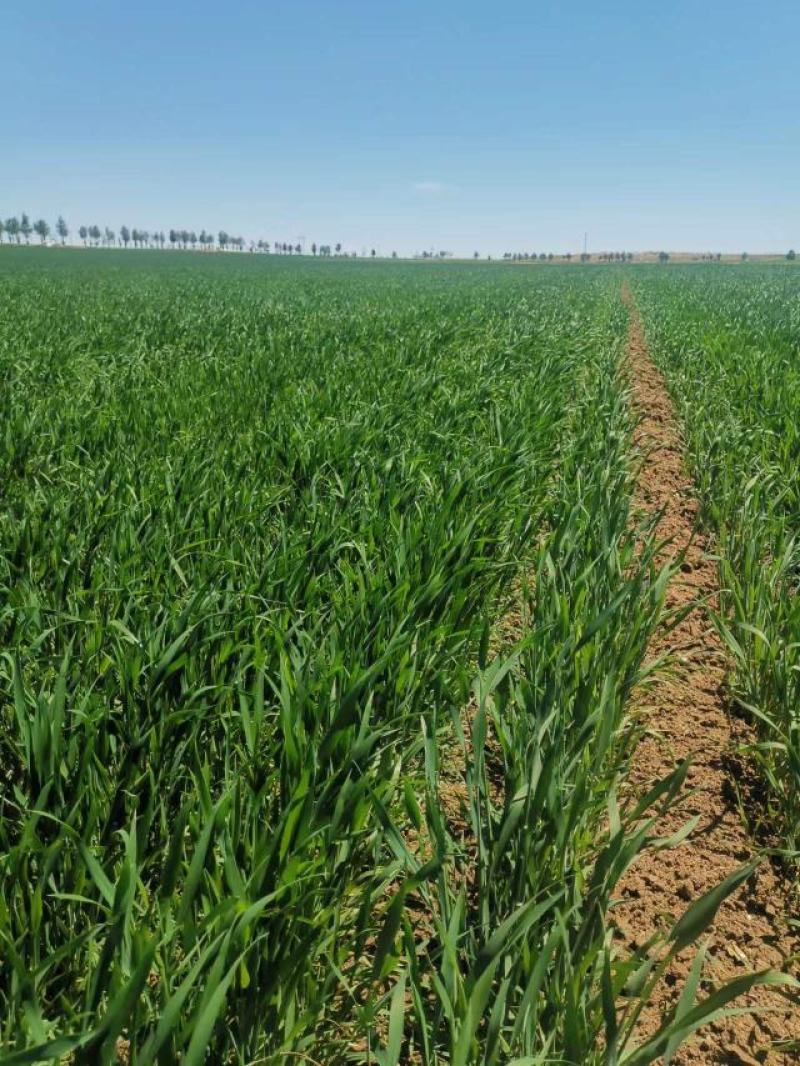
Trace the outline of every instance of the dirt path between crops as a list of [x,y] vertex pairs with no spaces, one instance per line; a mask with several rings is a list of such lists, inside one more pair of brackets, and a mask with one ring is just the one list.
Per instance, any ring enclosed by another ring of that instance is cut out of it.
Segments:
[[[625,287],[622,297],[630,312],[628,364],[633,404],[640,419],[633,441],[644,458],[633,501],[638,511],[653,514],[665,509],[658,530],[660,538],[673,538],[665,554],[676,556],[686,547],[686,558],[667,591],[667,611],[696,601],[697,607],[670,632],[662,622],[648,648],[648,661],[667,653],[675,656],[674,667],[635,695],[634,710],[642,715],[648,730],[633,756],[630,785],[637,796],[689,754],[694,759],[682,797],[657,830],[669,834],[697,814],[701,820],[685,844],[656,858],[640,858],[621,884],[621,904],[613,913],[622,940],[629,948],[643,944],[658,927],[666,928],[688,905],[749,859],[754,849],[736,809],[734,781],[747,771],[732,752],[736,742],[747,737],[747,726],[728,716],[724,688],[726,665],[722,645],[702,604],[713,601],[718,590],[716,563],[706,555],[710,547],[701,535],[692,535],[698,507],[690,478],[685,469],[681,434],[664,381],[650,359],[643,330],[630,290]],[[767,861],[746,885],[722,906],[710,935],[703,993],[721,981],[769,966],[780,968],[798,946],[787,931],[785,916],[791,913],[787,889]],[[673,1061],[685,1065],[721,1063],[798,1063],[799,1054],[765,1050],[772,1042],[800,1037],[800,1015],[790,1013],[785,999],[773,990],[757,989],[736,1006],[750,1004],[770,1008],[769,1014],[724,1019],[699,1032],[684,1046]],[[643,1020],[643,1034],[654,1029],[660,1015],[677,999],[692,956],[679,957]]]

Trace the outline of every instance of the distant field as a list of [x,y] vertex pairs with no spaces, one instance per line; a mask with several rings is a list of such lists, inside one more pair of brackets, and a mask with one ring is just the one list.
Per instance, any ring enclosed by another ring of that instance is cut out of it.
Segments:
[[[316,261],[308,258],[0,248],[0,365],[2,406],[0,544],[0,1061],[180,1063],[601,1063],[614,1039],[625,1063],[655,1061],[630,1038],[649,973],[614,950],[607,913],[623,870],[648,843],[641,821],[661,795],[620,802],[636,728],[626,710],[661,610],[667,573],[655,565],[652,520],[632,513],[632,416],[621,371],[629,330],[619,284],[627,279],[681,415],[708,528],[720,536],[725,593],[721,621],[733,658],[735,692],[759,723],[763,745],[752,753],[770,796],[767,822],[795,848],[800,780],[797,423],[800,273],[787,266],[586,269],[502,270],[495,264]],[[658,943],[677,951],[707,927],[698,918],[691,936]],[[668,765],[662,794],[680,783]]]

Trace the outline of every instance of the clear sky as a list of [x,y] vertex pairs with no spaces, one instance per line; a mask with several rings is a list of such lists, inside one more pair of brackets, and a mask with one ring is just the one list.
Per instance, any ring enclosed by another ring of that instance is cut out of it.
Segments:
[[659,0],[481,0],[227,0],[6,0],[0,21],[0,217],[22,212],[91,225],[226,229],[249,238],[297,239],[407,253],[426,248],[485,252],[579,250],[587,230],[590,249],[784,250],[800,244],[800,4],[797,0]]

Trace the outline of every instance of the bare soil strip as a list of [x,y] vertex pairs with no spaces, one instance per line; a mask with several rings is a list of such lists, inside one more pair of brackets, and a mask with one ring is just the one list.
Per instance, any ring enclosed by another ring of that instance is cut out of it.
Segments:
[[[689,904],[749,859],[755,850],[736,808],[735,780],[746,770],[734,755],[735,744],[747,735],[748,726],[729,717],[725,694],[726,661],[723,648],[703,604],[714,603],[718,590],[716,564],[708,557],[709,543],[693,530],[698,506],[685,465],[680,431],[664,381],[649,356],[641,321],[627,286],[622,296],[630,311],[628,367],[634,408],[640,420],[633,439],[644,460],[633,500],[637,511],[652,514],[665,510],[658,528],[659,538],[672,538],[665,554],[676,558],[685,549],[685,562],[667,591],[667,611],[695,602],[695,608],[672,630],[662,623],[648,649],[649,661],[669,652],[675,665],[635,695],[633,711],[642,716],[648,731],[633,756],[629,786],[637,796],[687,756],[694,758],[682,796],[657,829],[667,835],[698,814],[698,827],[679,848],[637,861],[621,884],[621,903],[614,913],[620,937],[630,949],[644,943],[657,928],[667,929]],[[711,932],[703,992],[732,977],[767,967],[785,968],[785,961],[798,947],[784,920],[791,915],[788,887],[766,860],[747,884],[721,908]],[[713,1023],[688,1042],[673,1061],[685,1065],[721,1063],[798,1063],[799,1053],[766,1050],[773,1042],[800,1038],[800,1018],[775,990],[757,989],[735,1005],[768,1008],[765,1014],[740,1016]],[[655,1029],[659,1016],[676,1001],[691,961],[691,952],[679,958],[643,1018],[643,1035]]]

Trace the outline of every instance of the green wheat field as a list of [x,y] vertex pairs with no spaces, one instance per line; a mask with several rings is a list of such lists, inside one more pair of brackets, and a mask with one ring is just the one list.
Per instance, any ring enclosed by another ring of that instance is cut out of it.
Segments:
[[639,728],[626,709],[662,608],[669,570],[656,565],[654,528],[631,509],[636,464],[624,363],[629,319],[619,291],[628,282],[682,422],[705,525],[717,539],[722,596],[717,621],[732,657],[731,692],[758,732],[751,753],[766,795],[763,814],[793,863],[800,843],[800,271],[792,265],[604,266],[375,262],[219,254],[0,248],[0,1062],[105,1064],[339,1064],[487,1066],[655,1062],[751,984],[780,979],[753,973],[703,999],[693,971],[677,1010],[644,1045],[632,1035],[638,1015],[672,956],[700,940],[729,886],[696,900],[657,944],[625,958],[612,937],[614,888],[640,851],[667,865],[670,841],[653,839],[656,813],[680,788],[685,765],[635,802],[623,786]]

